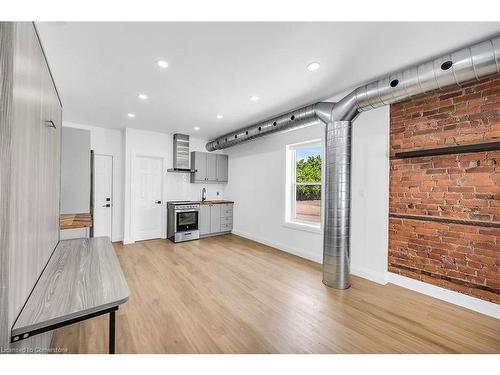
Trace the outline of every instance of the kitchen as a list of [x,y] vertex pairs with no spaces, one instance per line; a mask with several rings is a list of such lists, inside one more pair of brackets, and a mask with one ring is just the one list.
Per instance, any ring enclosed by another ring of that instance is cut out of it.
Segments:
[[[227,234],[232,231],[233,221],[233,201],[218,199],[207,200],[207,187],[202,187],[201,192],[201,201],[167,201],[167,237],[174,242],[179,242],[197,239],[210,235]],[[227,183],[228,179],[228,156],[223,154],[211,154],[207,152],[189,152],[189,135],[173,134],[173,167],[167,172],[178,173],[190,173],[190,183],[212,183],[216,184]]]
[[[205,151],[194,151],[203,149],[205,143],[201,140],[180,134],[172,135],[132,130],[133,134],[125,133],[125,140],[129,137],[134,140],[134,144],[127,144],[126,149],[134,149],[132,159],[134,161],[129,174],[135,179],[124,185],[130,187],[131,205],[123,206],[121,198],[126,190],[119,182],[123,175],[123,168],[120,164],[126,151],[121,148],[123,135],[119,132],[101,129],[70,123],[66,123],[63,129],[62,154],[62,215],[68,215],[78,213],[92,213],[94,224],[92,230],[95,234],[108,236],[114,241],[124,235],[119,215],[123,212],[134,212],[124,243],[128,243],[155,238],[173,238],[195,239],[209,235],[231,233],[233,224],[232,206],[235,202],[222,198],[228,179],[228,154],[210,154]],[[73,225],[68,229],[61,229],[61,236],[66,239],[90,235],[90,229],[78,229]],[[191,205],[196,214],[192,216],[180,213],[174,214],[175,204],[184,202]],[[102,156],[108,156],[113,160],[109,168],[91,161]],[[141,150],[139,142],[149,142],[154,139],[158,148],[149,147],[148,151]],[[177,223],[190,217],[189,226],[181,230],[177,227]],[[74,173],[75,169],[79,171],[76,187]],[[159,171],[155,168],[155,164],[161,165]],[[144,139],[139,141],[139,133]],[[151,164],[154,171],[149,170]]]

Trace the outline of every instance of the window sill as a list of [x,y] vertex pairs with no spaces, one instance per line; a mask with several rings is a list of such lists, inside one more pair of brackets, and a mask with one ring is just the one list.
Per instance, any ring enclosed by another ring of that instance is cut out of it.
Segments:
[[293,221],[285,221],[284,223],[283,221],[283,226],[293,229],[305,231],[318,234],[322,234],[324,232],[323,231],[320,225],[316,225],[303,222]]

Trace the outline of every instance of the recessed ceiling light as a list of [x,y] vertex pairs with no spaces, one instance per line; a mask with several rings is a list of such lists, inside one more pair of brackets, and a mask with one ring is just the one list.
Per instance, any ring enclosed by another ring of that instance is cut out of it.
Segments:
[[253,102],[258,101],[259,99],[259,97],[255,95],[252,95],[249,100]]
[[320,63],[318,62],[314,62],[310,63],[307,67],[308,70],[310,71],[314,71],[319,69],[320,67]]
[[130,118],[135,118],[136,115],[133,113],[129,113],[126,115]]
[[218,114],[217,117],[217,119],[222,119],[223,117],[223,115],[222,114]]
[[147,95],[143,93],[139,93],[138,96],[138,98],[142,100],[146,100],[148,99],[148,95]]
[[164,60],[159,60],[158,59],[157,64],[160,68],[166,68],[168,67],[168,63]]
[[200,129],[200,127],[196,126],[195,125],[194,130],[199,131]]

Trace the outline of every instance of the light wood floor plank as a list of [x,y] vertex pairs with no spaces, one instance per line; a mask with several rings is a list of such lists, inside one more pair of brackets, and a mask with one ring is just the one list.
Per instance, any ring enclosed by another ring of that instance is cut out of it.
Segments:
[[[178,244],[163,240],[142,241],[131,245],[114,244],[131,292],[129,301],[117,312],[116,353],[500,353],[500,321],[418,293],[390,284],[383,286],[358,277],[352,277],[352,288],[342,291],[329,288],[321,284],[321,266],[317,264],[234,235],[227,235]],[[53,346],[67,348],[70,353],[107,353],[107,317],[100,317],[58,330],[54,336]]]

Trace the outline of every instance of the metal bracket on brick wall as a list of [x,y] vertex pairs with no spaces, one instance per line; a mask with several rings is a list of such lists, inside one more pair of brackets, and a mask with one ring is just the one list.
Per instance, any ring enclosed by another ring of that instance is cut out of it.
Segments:
[[460,145],[449,147],[445,147],[430,149],[415,150],[411,151],[399,152],[395,154],[395,159],[409,158],[429,156],[447,155],[480,152],[493,151],[500,150],[500,142],[489,142],[487,143],[474,144],[466,145]]
[[487,227],[500,228],[500,222],[496,221],[486,221],[474,220],[460,219],[445,217],[426,215],[419,215],[399,213],[390,213],[388,217],[395,218],[412,220],[427,221],[439,222],[441,223],[463,225],[470,225],[474,226]]

